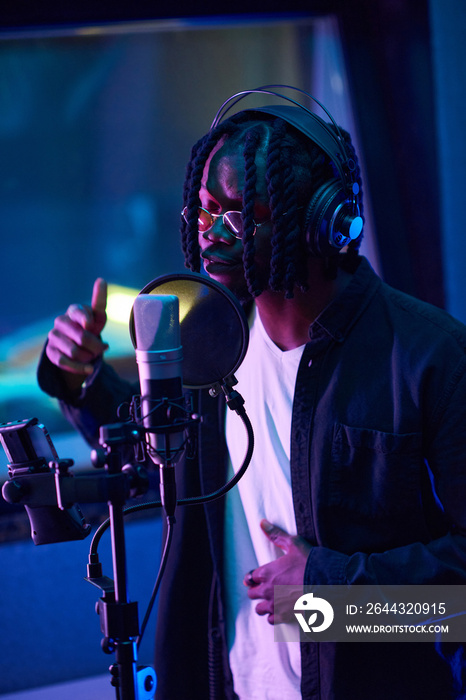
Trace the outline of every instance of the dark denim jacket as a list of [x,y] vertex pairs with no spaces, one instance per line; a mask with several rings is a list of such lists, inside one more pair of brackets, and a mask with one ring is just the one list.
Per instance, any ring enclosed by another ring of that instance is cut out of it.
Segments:
[[[292,416],[291,467],[294,507],[298,532],[313,545],[304,575],[306,584],[441,584],[466,584],[466,328],[444,312],[385,286],[363,258],[349,285],[312,324],[298,372]],[[179,508],[171,559],[163,582],[158,611],[157,655],[158,697],[165,700],[203,700],[209,698],[207,665],[218,698],[234,698],[224,641],[222,589],[223,500],[205,506]],[[302,643],[302,697],[311,700],[435,699],[460,697],[462,647],[434,647],[429,643],[390,643]],[[201,392],[199,409],[203,418],[199,438],[199,455],[177,466],[181,496],[212,491],[222,483],[225,474],[224,411],[218,401]],[[133,388],[120,383],[104,364],[81,397],[63,406],[68,418],[92,441],[99,424],[114,421],[113,409]],[[60,397],[58,386],[52,387],[51,369],[44,360],[39,375],[43,389]]]

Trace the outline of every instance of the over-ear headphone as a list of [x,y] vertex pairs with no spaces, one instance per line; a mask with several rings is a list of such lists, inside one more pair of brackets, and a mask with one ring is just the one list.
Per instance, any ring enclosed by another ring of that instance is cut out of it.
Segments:
[[[318,188],[307,205],[304,221],[304,233],[308,249],[313,256],[326,257],[337,253],[350,242],[362,236],[363,221],[360,211],[359,185],[355,178],[356,164],[346,144],[340,129],[329,112],[315,97],[301,89],[285,85],[267,85],[237,93],[228,98],[219,109],[211,125],[212,130],[224,119],[227,113],[241,100],[251,94],[265,94],[274,96],[293,104],[267,106],[245,110],[252,113],[264,113],[281,118],[311,140],[328,155],[339,175]],[[332,122],[334,130],[321,118],[309,109],[293,99],[274,90],[277,88],[287,88],[302,94],[319,105]]]

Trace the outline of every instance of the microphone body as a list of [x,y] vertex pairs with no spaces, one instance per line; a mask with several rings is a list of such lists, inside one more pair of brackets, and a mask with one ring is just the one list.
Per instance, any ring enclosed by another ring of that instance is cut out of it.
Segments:
[[151,431],[146,434],[149,455],[154,463],[162,466],[175,462],[185,442],[184,428],[177,428],[177,420],[182,423],[185,413],[182,380],[182,348],[180,343],[179,306],[178,297],[171,295],[161,295],[141,294],[136,297],[133,307],[135,334],[135,350],[141,389],[141,405],[142,421],[145,428]]

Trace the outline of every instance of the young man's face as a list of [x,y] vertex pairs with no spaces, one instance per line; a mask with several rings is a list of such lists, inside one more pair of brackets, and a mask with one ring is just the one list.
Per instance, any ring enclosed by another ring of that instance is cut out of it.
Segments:
[[[211,213],[217,215],[230,211],[241,211],[244,182],[244,161],[241,145],[235,147],[229,146],[228,141],[219,144],[210,155],[205,167],[200,192],[201,206]],[[199,233],[199,242],[201,250],[201,257],[205,269],[209,276],[225,285],[242,300],[249,298],[245,280],[242,260],[243,250],[242,241],[234,236],[224,224],[221,217],[215,219],[213,226],[207,231]],[[262,288],[266,287],[269,276],[271,246],[270,241],[272,229],[265,176],[266,166],[264,155],[259,151],[256,157],[257,174],[256,197],[254,212],[254,219],[257,224],[263,224],[256,228],[255,239],[256,254],[255,259],[258,280]]]

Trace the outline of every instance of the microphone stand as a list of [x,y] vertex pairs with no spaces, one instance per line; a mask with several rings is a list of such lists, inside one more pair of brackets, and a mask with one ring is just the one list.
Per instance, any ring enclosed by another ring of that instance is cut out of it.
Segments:
[[[115,489],[108,501],[112,549],[114,583],[103,575],[96,551],[90,554],[87,580],[101,589],[104,594],[97,603],[97,611],[100,617],[103,635],[102,648],[105,653],[115,653],[116,663],[111,666],[112,684],[116,689],[118,700],[150,700],[154,696],[156,684],[155,673],[151,667],[142,667],[138,669],[136,665],[139,634],[138,609],[136,602],[129,602],[127,591],[124,519],[124,508],[126,493],[124,489]],[[160,485],[161,503],[165,511],[169,530],[175,522],[176,494],[175,465],[185,448],[170,449],[170,433],[176,433],[199,421],[198,417],[185,412],[186,418],[173,423],[170,419],[171,402],[163,399],[161,404],[166,410],[167,423],[150,429],[143,429],[145,434],[152,432],[163,435],[164,449],[151,457],[160,468]],[[120,445],[138,442],[141,436],[139,422],[104,426],[100,428],[100,444],[106,448],[104,459],[94,459],[94,466],[105,466],[108,475],[122,473]],[[139,475],[132,472],[133,495],[146,492],[140,490]],[[136,418],[140,405],[139,397],[135,397],[131,411]]]
[[[110,523],[114,584],[94,575],[99,572],[95,562],[89,562],[87,581],[102,588],[104,595],[99,600],[96,607],[101,623],[101,629],[103,633],[102,648],[105,653],[115,652],[116,663],[111,666],[112,684],[116,688],[117,700],[137,700],[136,689],[137,685],[136,650],[136,640],[139,634],[137,604],[128,601],[125,536],[123,517],[123,509],[126,499],[122,489],[115,489],[108,502]],[[105,467],[108,474],[117,474],[122,472],[121,457],[118,447],[120,443],[120,437],[105,435],[105,427],[101,433],[103,444],[107,446]]]

